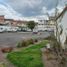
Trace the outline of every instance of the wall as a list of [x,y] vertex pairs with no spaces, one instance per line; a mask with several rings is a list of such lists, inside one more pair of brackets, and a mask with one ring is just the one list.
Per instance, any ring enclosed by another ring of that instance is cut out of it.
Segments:
[[[66,46],[65,43],[66,38],[67,34],[67,10],[64,15],[60,17],[57,21],[59,23],[58,25],[58,29],[59,33],[60,33],[62,29],[62,34],[60,34],[60,41],[63,48],[65,49]],[[62,17],[62,21],[61,19]],[[60,20],[61,20],[61,21],[60,22]]]
[[4,23],[4,16],[0,16],[0,23]]

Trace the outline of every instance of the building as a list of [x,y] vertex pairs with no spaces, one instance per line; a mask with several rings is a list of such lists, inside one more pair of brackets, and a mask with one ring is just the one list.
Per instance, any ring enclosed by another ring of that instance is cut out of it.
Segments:
[[0,27],[1,31],[4,27],[5,30],[11,30],[9,29],[14,30],[12,29],[16,30],[14,29],[18,27],[19,28],[20,27],[24,29],[25,31],[27,27],[26,28],[27,22],[27,21],[20,20],[8,19],[4,18],[4,16],[0,16]]
[[61,44],[64,49],[67,48],[66,44],[67,46],[67,6],[66,6],[61,13],[57,16],[55,20],[57,21],[58,25],[58,32],[60,33],[56,33],[59,35],[59,38],[57,37],[58,40],[60,37],[60,40]]
[[37,29],[38,27],[38,31],[44,31],[45,29],[45,24],[44,20],[39,20],[38,22]]
[[5,21],[4,20],[5,24],[7,24],[8,26],[12,26],[13,20],[14,19],[4,19]]
[[[11,27],[19,27],[26,30],[30,30],[27,28],[27,23],[30,21],[17,20],[11,19],[7,19],[3,17],[5,16],[0,16],[0,24],[4,24]],[[38,22],[36,22],[37,24],[34,29],[34,30],[39,31],[43,31],[48,30],[46,31],[50,30],[49,31],[53,30],[54,23],[53,25],[52,19],[48,20],[38,20]]]
[[38,23],[37,27],[38,31],[53,31],[54,29],[54,23],[52,19],[48,20],[39,20]]
[[2,16],[4,15],[0,16],[0,24],[4,24],[5,20],[4,21],[4,16]]

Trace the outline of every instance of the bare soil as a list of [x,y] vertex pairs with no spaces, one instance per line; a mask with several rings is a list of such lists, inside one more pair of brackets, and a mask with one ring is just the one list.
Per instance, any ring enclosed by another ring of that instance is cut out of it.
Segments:
[[6,58],[6,56],[7,54],[1,52],[1,49],[0,52],[0,63],[6,64],[4,65],[7,67],[16,67],[14,65],[9,62]]
[[59,67],[58,64],[58,63],[55,56],[50,53],[45,53],[45,48],[43,48],[41,49],[42,53],[42,58],[44,66],[45,67]]

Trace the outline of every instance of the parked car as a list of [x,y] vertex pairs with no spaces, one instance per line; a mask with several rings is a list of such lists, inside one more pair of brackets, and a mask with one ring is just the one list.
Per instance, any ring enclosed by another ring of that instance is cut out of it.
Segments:
[[5,27],[4,29],[1,25],[0,27],[0,33],[5,32]]
[[6,29],[7,32],[17,32],[18,28],[17,27],[13,27],[7,26]]
[[3,32],[3,28],[0,28],[0,33]]
[[6,30],[8,32],[12,32],[12,31],[11,27],[7,27]]

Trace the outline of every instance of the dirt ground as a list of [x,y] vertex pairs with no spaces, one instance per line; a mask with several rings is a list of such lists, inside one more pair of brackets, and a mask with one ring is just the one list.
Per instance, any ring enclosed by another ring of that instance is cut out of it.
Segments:
[[[55,55],[51,54],[46,54],[45,52],[45,48],[43,48],[41,49],[42,53],[42,58],[44,66],[44,67],[65,67],[61,65],[62,66],[59,66],[59,64],[57,60],[54,58],[56,58]],[[65,66],[66,67],[67,67],[67,65]]]
[[1,49],[0,51],[0,63],[6,64],[4,65],[7,67],[14,67],[13,64],[10,63],[6,58],[6,54],[1,52]]

